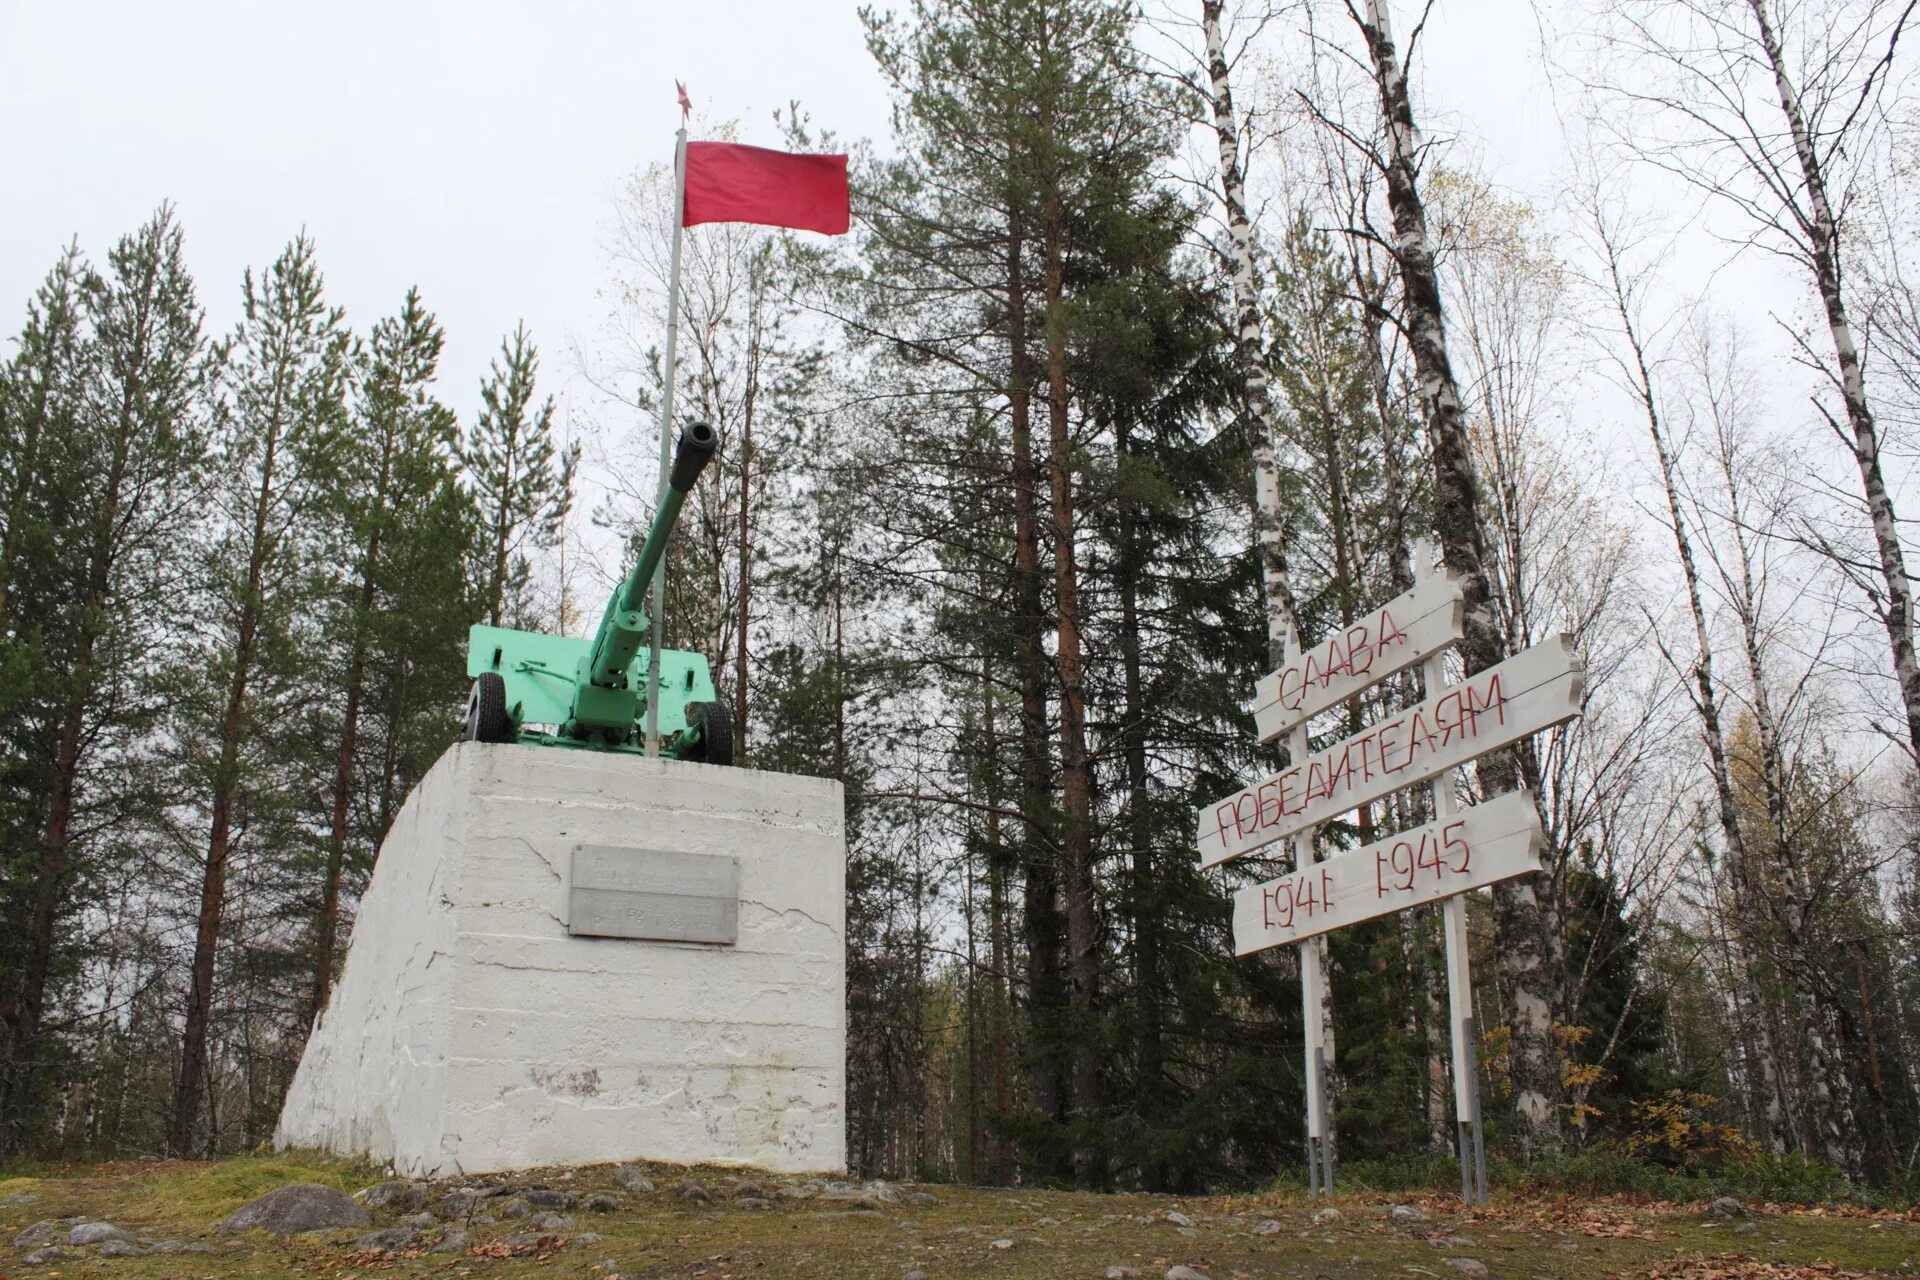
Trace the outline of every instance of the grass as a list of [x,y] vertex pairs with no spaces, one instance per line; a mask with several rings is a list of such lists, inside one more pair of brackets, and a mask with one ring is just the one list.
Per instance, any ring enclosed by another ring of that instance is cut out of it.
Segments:
[[[728,1170],[659,1167],[652,1193],[620,1193],[607,1167],[542,1171],[473,1181],[617,1193],[619,1211],[602,1215],[572,1210],[575,1223],[541,1245],[508,1246],[523,1220],[472,1226],[472,1249],[462,1253],[356,1253],[351,1240],[220,1236],[216,1223],[246,1200],[286,1182],[315,1181],[350,1190],[381,1179],[368,1165],[295,1155],[262,1155],[208,1164],[164,1163],[51,1166],[0,1180],[0,1278],[327,1277],[332,1280],[420,1277],[491,1280],[609,1275],[682,1280],[897,1280],[914,1268],[934,1279],[981,1276],[997,1280],[1093,1279],[1117,1264],[1156,1280],[1179,1262],[1218,1280],[1244,1277],[1343,1280],[1385,1276],[1453,1278],[1449,1258],[1477,1258],[1494,1276],[1592,1280],[1615,1276],[1796,1280],[1844,1274],[1910,1275],[1920,1261],[1920,1215],[1843,1204],[1757,1213],[1752,1232],[1705,1216],[1702,1203],[1680,1205],[1543,1187],[1497,1187],[1494,1206],[1470,1212],[1446,1194],[1382,1194],[1393,1170],[1345,1170],[1336,1221],[1313,1222],[1314,1204],[1295,1191],[1190,1198],[940,1187],[932,1205],[885,1204],[876,1211],[854,1203],[773,1197],[770,1209],[739,1208],[727,1195]],[[85,1252],[47,1267],[22,1267],[10,1238],[35,1220],[75,1215],[106,1219],[146,1237],[207,1242],[216,1252],[109,1259]],[[674,1190],[688,1176],[714,1190],[711,1204],[684,1200]],[[1392,1202],[1419,1204],[1427,1221],[1395,1223],[1384,1210]],[[1195,1234],[1184,1234],[1167,1212],[1190,1215]],[[589,1246],[573,1242],[585,1230],[604,1237]],[[1254,1227],[1270,1219],[1279,1227],[1259,1235]]]

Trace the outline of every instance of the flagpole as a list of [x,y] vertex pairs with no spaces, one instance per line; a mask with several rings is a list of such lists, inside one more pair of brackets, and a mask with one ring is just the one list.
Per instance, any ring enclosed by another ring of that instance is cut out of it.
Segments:
[[[659,475],[656,502],[664,503],[668,485],[676,372],[676,354],[685,190],[687,132],[684,120],[676,135],[673,219],[669,272],[669,292],[664,361],[664,384],[660,413]],[[665,606],[666,560],[663,555],[655,572],[651,593],[652,624],[649,629],[645,755],[651,759],[659,755],[659,699]]]

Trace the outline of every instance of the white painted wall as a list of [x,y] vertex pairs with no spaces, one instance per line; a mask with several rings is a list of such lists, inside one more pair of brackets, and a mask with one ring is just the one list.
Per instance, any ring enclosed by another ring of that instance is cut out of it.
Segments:
[[[402,1174],[422,1176],[633,1159],[741,1164],[782,1171],[835,1171],[845,1165],[845,845],[841,786],[825,780],[585,751],[462,743],[446,753],[408,800],[386,841],[359,912],[344,971],[309,1044],[284,1106],[276,1142],[391,1160]],[[740,860],[739,937],[733,947],[567,935],[570,853],[581,842],[732,855]]]

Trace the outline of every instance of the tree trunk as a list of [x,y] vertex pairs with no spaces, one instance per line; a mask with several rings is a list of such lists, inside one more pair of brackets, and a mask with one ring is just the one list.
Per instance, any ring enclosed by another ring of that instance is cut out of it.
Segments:
[[[1136,501],[1123,495],[1118,518],[1119,543],[1116,570],[1121,609],[1119,641],[1123,667],[1123,753],[1127,783],[1126,830],[1131,847],[1133,956],[1136,979],[1136,1037],[1132,1110],[1148,1135],[1165,1122],[1163,1075],[1165,1070],[1164,1017],[1160,999],[1159,904],[1152,898],[1155,876],[1147,749],[1147,711],[1142,662],[1143,649],[1139,608],[1141,552]],[[1166,1192],[1170,1181],[1164,1160],[1149,1156],[1142,1159],[1140,1182],[1150,1192]],[[1129,432],[1123,424],[1116,434],[1116,460],[1123,467],[1132,451]]]
[[1865,391],[1862,363],[1843,296],[1838,225],[1829,201],[1825,175],[1766,0],[1749,0],[1792,139],[1806,189],[1807,209],[1802,224],[1837,363],[1840,386],[1887,595],[1883,616],[1907,723],[1913,762],[1920,768],[1920,661],[1915,660],[1913,593],[1904,558],[1895,510],[1882,472],[1877,428]]
[[[1068,938],[1069,995],[1073,1049],[1074,1112],[1086,1133],[1104,1106],[1101,1071],[1102,1044],[1095,1030],[1099,997],[1098,914],[1091,839],[1092,783],[1086,736],[1086,714],[1073,491],[1073,443],[1070,432],[1065,335],[1059,312],[1063,300],[1065,243],[1064,214],[1057,192],[1049,192],[1044,204],[1043,253],[1047,325],[1050,486],[1057,624],[1055,661],[1060,677],[1060,748],[1065,822],[1062,845]],[[1076,1164],[1083,1185],[1102,1186],[1106,1177],[1100,1140],[1086,1135]]]
[[[1046,658],[1043,641],[1045,627],[1038,553],[1037,478],[1031,439],[1031,374],[1027,340],[1023,218],[1017,209],[1010,214],[1008,272],[1008,334],[1011,352],[1010,422],[1021,709],[1021,809],[1025,844],[1024,927],[1027,941],[1028,1017],[1033,1034],[1030,1050],[1034,1106],[1041,1115],[1057,1123],[1065,1123],[1068,1091],[1061,1054],[1065,1000],[1061,960],[1064,927],[1059,908],[1059,869],[1048,815],[1051,787],[1046,722]],[[1035,1155],[1042,1177],[1060,1177],[1066,1170],[1054,1145],[1046,1142]]]
[[753,424],[757,386],[758,340],[757,335],[750,345],[748,383],[745,396],[741,453],[740,506],[738,525],[738,584],[733,721],[733,746],[736,763],[745,765],[748,737],[749,694],[748,641],[752,579],[752,549],[750,511],[752,463],[754,459]]
[[169,1146],[175,1156],[191,1156],[207,1067],[207,1041],[212,1005],[215,954],[221,925],[233,811],[239,779],[239,759],[246,701],[262,608],[262,590],[269,535],[268,529],[284,387],[278,388],[265,449],[251,532],[245,593],[241,608],[223,718],[211,809],[211,824],[197,922],[190,994],[183,1037],[181,1071],[176,1095]]
[[[1406,328],[1433,461],[1434,521],[1446,566],[1462,578],[1466,608],[1462,652],[1469,675],[1495,666],[1507,653],[1491,592],[1480,516],[1480,484],[1473,461],[1465,416],[1448,353],[1441,295],[1416,174],[1414,120],[1408,87],[1380,0],[1367,0],[1365,18],[1358,20],[1371,57],[1387,139],[1386,187],[1395,235],[1393,250],[1403,289]],[[1521,1153],[1528,1158],[1560,1149],[1559,1084],[1552,1034],[1555,994],[1542,893],[1548,888],[1545,872],[1494,886],[1494,915],[1511,1031],[1509,1069],[1514,1091],[1515,1133]],[[1511,752],[1501,751],[1482,758],[1476,768],[1486,795],[1514,790],[1519,774]]]

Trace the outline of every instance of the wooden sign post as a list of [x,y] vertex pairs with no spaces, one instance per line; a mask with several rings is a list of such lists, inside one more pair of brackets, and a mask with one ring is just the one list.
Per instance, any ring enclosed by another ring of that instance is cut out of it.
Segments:
[[[1302,988],[1310,1194],[1331,1194],[1332,1170],[1321,939],[1332,930],[1433,902],[1441,902],[1449,998],[1449,1031],[1464,1199],[1483,1203],[1487,1198],[1464,893],[1540,870],[1545,841],[1532,795],[1523,788],[1463,810],[1457,804],[1455,770],[1474,759],[1580,715],[1584,670],[1568,638],[1555,636],[1453,686],[1445,678],[1443,650],[1463,637],[1460,584],[1445,573],[1428,571],[1434,549],[1422,543],[1415,558],[1422,570],[1414,588],[1313,650],[1302,654],[1260,682],[1256,721],[1263,744],[1286,734],[1289,766],[1199,812],[1195,837],[1203,866],[1214,866],[1285,840],[1292,850],[1289,874],[1237,890],[1234,905],[1235,952],[1241,956],[1279,945],[1298,945]],[[1433,820],[1368,846],[1315,860],[1313,832],[1319,824],[1402,789],[1432,782]],[[1309,720],[1416,663],[1422,666],[1424,701],[1316,753],[1308,754]]]

